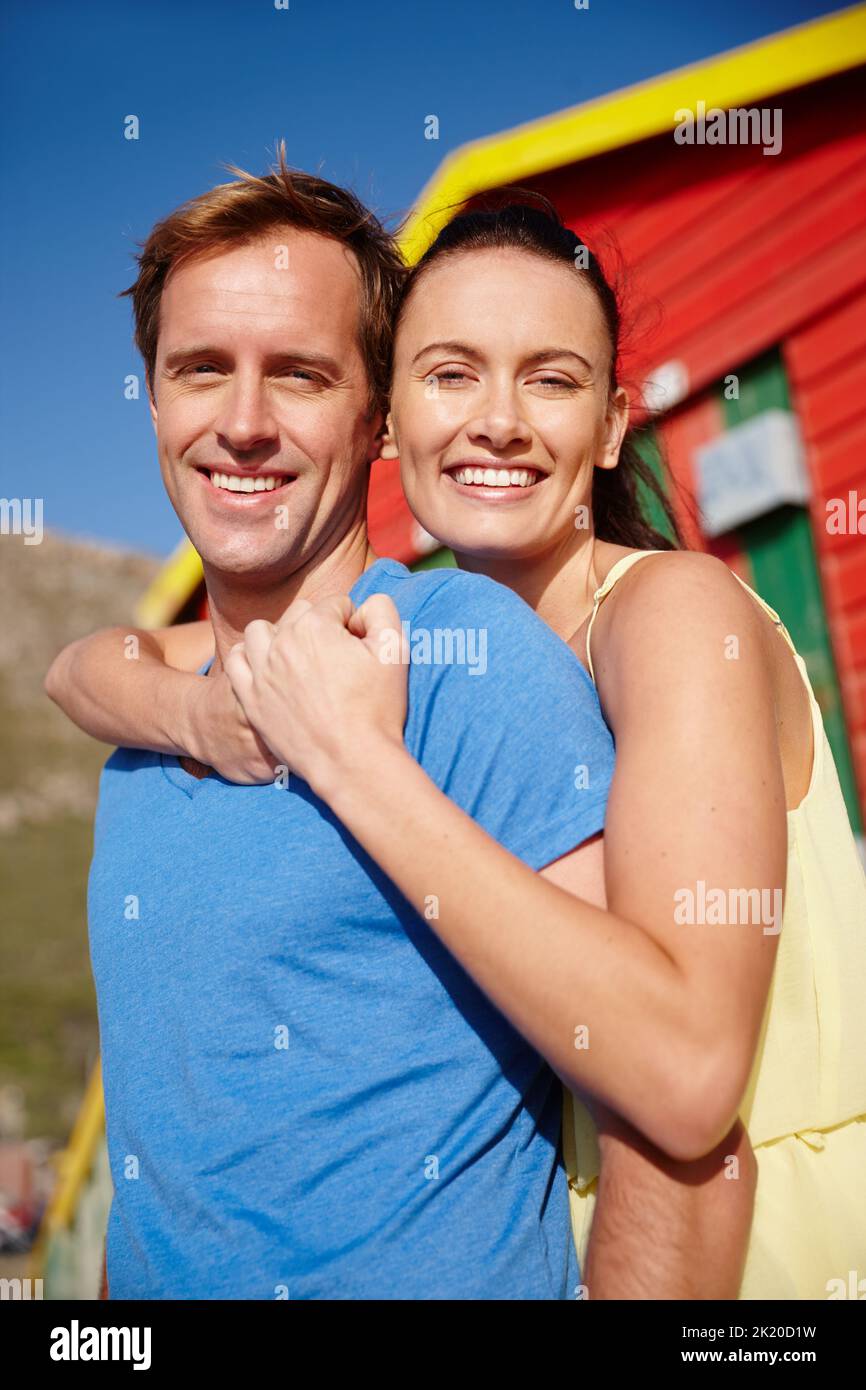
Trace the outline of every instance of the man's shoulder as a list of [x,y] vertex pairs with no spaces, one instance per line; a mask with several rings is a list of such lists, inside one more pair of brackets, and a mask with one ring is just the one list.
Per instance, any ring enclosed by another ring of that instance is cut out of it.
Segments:
[[[519,689],[521,697],[537,704],[553,702],[560,711],[582,712],[591,720],[602,721],[595,685],[573,651],[516,592],[484,575],[453,569],[408,575],[408,583],[391,591],[410,647],[414,690],[417,698],[422,684],[439,687],[445,682],[452,699],[463,689],[473,704],[483,688],[485,708],[507,710]],[[432,667],[425,682],[421,682],[415,667]],[[466,676],[487,676],[483,685]]]
[[455,587],[460,588],[464,580],[476,578],[452,566],[437,567],[414,571],[409,569],[402,563],[390,558],[382,558],[369,570],[362,575],[352,591],[352,596],[357,604],[376,593],[385,593],[394,601],[402,616],[412,616],[432,598],[442,598]]
[[554,642],[559,641],[533,611],[513,590],[485,575],[451,567],[440,567],[412,572],[396,562],[386,561],[364,593],[364,598],[376,592],[385,592],[392,598],[403,618],[420,616],[423,609],[424,616],[444,622],[449,617],[465,624],[469,615],[479,616],[492,623],[509,620],[524,629],[536,631]]
[[[460,698],[461,690],[474,706],[482,689],[487,710],[498,709],[504,718],[518,690],[528,701],[556,707],[563,718],[567,710],[603,727],[597,695],[593,682],[575,654],[516,592],[486,575],[453,568],[413,571],[387,560],[369,574],[369,585],[356,602],[377,592],[387,592],[397,608],[410,645],[411,661],[410,682],[415,702],[423,702],[436,691],[448,691],[450,702]],[[486,675],[484,683],[466,677]]]

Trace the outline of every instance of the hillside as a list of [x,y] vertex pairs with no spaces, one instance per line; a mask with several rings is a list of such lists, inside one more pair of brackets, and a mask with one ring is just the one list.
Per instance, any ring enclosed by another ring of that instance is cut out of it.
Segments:
[[0,1088],[12,1085],[23,1089],[25,1136],[64,1141],[99,1046],[86,931],[86,886],[91,848],[91,830],[99,773],[110,749],[91,740],[69,723],[42,691],[43,676],[55,654],[64,644],[100,626],[129,623],[137,599],[161,564],[157,558],[69,539],[47,532],[39,545],[25,545],[22,536],[0,535],[0,583],[5,621],[0,626],[0,901],[3,905],[0,935]]

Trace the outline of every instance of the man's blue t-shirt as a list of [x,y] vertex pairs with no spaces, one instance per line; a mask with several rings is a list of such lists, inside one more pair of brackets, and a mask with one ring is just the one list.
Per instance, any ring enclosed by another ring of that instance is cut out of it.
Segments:
[[[539,1054],[508,1022],[305,781],[242,787],[212,774],[198,781],[173,757],[119,748],[102,770],[88,897],[91,955],[98,1001],[109,1156],[114,1188],[106,1249],[111,1298],[558,1299],[572,1297],[580,1277],[571,1237],[561,1146],[562,1084]],[[406,745],[437,786],[511,852],[538,870],[602,829],[614,752],[592,683],[575,656],[513,592],[482,576],[446,569],[414,573],[385,558],[363,573],[350,593],[356,604],[377,591],[392,595],[411,643]],[[400,805],[394,805],[394,834],[400,836]]]

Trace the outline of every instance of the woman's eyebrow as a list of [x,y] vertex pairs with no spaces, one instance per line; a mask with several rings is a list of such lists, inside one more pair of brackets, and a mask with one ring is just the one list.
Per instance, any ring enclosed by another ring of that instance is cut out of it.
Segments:
[[432,351],[443,351],[457,356],[476,357],[480,355],[477,350],[465,343],[455,340],[446,340],[428,344],[418,352],[412,360],[413,366],[426,354]]
[[575,359],[582,363],[589,371],[593,371],[593,366],[585,357],[571,349],[561,348],[549,348],[533,354],[525,360],[527,364],[532,363],[540,364],[563,357],[567,357]]
[[[442,351],[456,356],[477,358],[482,355],[478,350],[463,342],[455,340],[445,340],[425,345],[412,360],[412,367],[425,355],[432,351]],[[571,349],[556,347],[551,347],[532,354],[525,359],[524,365],[539,364],[564,357],[578,360],[590,373],[594,370],[592,364],[585,357]]]

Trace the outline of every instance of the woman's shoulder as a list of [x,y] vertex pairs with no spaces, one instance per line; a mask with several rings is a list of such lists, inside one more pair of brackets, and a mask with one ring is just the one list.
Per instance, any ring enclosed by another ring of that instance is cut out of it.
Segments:
[[[677,668],[690,670],[692,680],[701,666],[716,671],[719,653],[739,649],[741,643],[761,642],[765,621],[762,612],[727,565],[715,556],[695,551],[632,552],[615,563],[619,571],[598,612],[598,622],[593,637],[593,657],[600,672],[603,658],[609,668],[624,662],[633,674],[638,668],[647,673],[659,667],[672,674]],[[641,555],[630,564],[622,562]]]
[[754,606],[740,581],[723,561],[705,552],[678,550],[639,551],[616,547],[623,553],[607,567],[602,587],[611,579],[615,581],[609,590],[620,610],[639,610],[643,616],[657,609],[660,602],[674,606],[685,618],[692,612],[706,616],[716,610],[749,612]]

